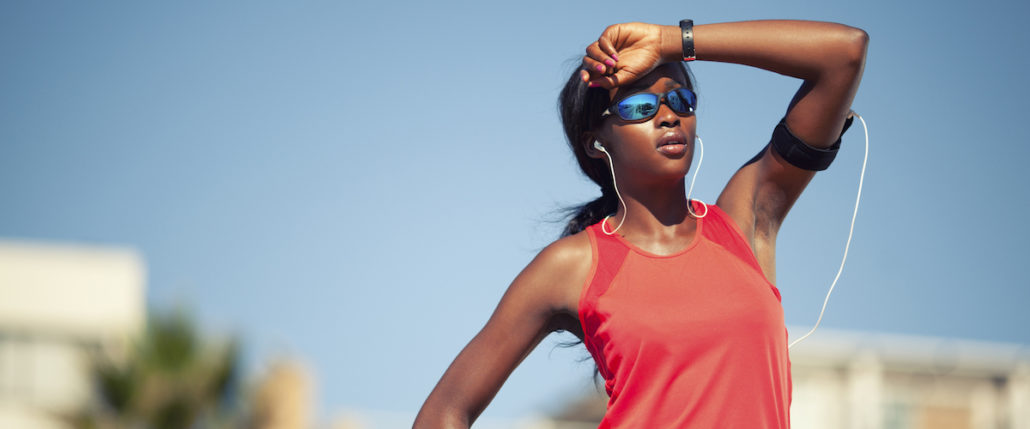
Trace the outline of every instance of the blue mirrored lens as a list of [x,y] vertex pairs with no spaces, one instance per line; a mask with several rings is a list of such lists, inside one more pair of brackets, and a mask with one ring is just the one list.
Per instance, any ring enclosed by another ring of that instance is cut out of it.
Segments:
[[676,90],[672,91],[667,94],[666,99],[670,107],[675,111],[681,113],[689,113],[694,111],[696,104],[696,97],[694,93],[685,88],[681,88]]
[[645,94],[633,95],[619,102],[617,107],[619,116],[626,120],[637,120],[649,117],[655,114],[658,109],[658,96],[654,94]]

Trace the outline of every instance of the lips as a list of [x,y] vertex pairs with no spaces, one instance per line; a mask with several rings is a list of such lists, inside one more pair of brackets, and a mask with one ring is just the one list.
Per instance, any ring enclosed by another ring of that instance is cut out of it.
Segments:
[[686,149],[686,143],[687,141],[686,136],[680,133],[667,133],[658,140],[656,149],[666,155],[679,155],[685,153]]

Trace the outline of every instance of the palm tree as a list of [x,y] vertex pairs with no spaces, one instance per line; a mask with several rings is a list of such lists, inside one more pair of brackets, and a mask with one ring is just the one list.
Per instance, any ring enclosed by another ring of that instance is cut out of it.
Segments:
[[137,341],[127,355],[121,359],[98,352],[92,363],[95,384],[94,401],[84,410],[69,420],[74,427],[85,429],[154,429],[221,428],[236,427],[241,420],[239,403],[239,346],[234,339],[218,342],[205,341],[199,337],[191,318],[184,310],[150,317],[144,334]]

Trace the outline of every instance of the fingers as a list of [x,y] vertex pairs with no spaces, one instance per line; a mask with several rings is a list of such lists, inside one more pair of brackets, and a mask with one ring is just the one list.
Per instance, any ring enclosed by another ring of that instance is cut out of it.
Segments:
[[580,74],[584,82],[588,82],[591,87],[599,87],[612,88],[619,85],[619,82],[626,76],[620,76],[617,65],[618,58],[617,51],[612,40],[618,37],[618,26],[608,26],[597,41],[590,44],[586,49],[586,55],[583,60],[583,69]]
[[580,72],[580,79],[588,83],[590,87],[603,87],[610,88],[617,85],[618,79],[613,80],[615,73],[613,73],[602,65],[591,60],[584,60],[584,67]]
[[616,74],[614,75],[603,75],[595,78],[588,81],[589,87],[599,87],[609,89],[617,87],[621,83],[622,78]]
[[610,39],[606,37],[602,37],[598,42],[599,48],[611,58],[618,62],[617,52]]
[[588,83],[590,87],[597,87],[612,88],[619,85],[619,82],[625,78],[625,72],[621,71],[615,71],[615,69],[599,63],[591,59],[584,58],[584,67],[580,72],[580,76],[583,81]]
[[[600,41],[590,44],[586,49],[586,55],[585,59],[591,59],[598,63],[602,63],[609,67],[615,67],[616,63],[616,59],[600,46]],[[605,42],[609,47],[611,46],[611,42]],[[610,48],[609,53],[610,52],[614,53],[614,49]]]
[[640,78],[641,73],[631,68],[624,68],[620,67],[615,73],[604,75],[597,75],[591,74],[591,78],[587,81],[590,87],[602,87],[606,89],[610,89],[633,82]]
[[600,75],[609,74],[610,72],[614,72],[614,67],[610,67],[606,64],[603,64],[589,57],[584,57],[583,63],[582,65],[583,69],[591,73]]
[[583,58],[583,69],[580,74],[582,81],[591,83],[591,86],[599,86],[594,84],[599,77],[612,74],[616,72],[616,60],[614,57],[614,49],[609,41],[604,41],[608,48],[601,48],[601,41],[593,43],[587,47],[586,51],[587,55]]

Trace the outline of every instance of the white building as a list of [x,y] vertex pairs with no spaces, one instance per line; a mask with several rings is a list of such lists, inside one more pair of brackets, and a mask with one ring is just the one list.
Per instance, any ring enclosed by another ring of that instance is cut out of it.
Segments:
[[1030,347],[1021,345],[881,334],[828,331],[819,332],[795,347],[791,352],[794,392],[791,412],[792,428],[905,429],[1030,429]]
[[[1023,345],[870,333],[849,332],[822,329],[791,350],[793,393],[791,411],[791,428],[798,429],[1030,429],[1030,347]],[[607,396],[591,393],[586,397],[570,403],[556,416],[510,427],[521,429],[587,429],[596,427],[604,413]],[[798,327],[790,332],[806,332]]]
[[127,249],[87,246],[47,244],[32,242],[0,241],[0,428],[66,428],[58,416],[77,410],[89,400],[91,391],[88,362],[91,353],[102,349],[116,353],[127,348],[129,339],[143,329],[145,321],[144,285],[145,271],[142,259],[137,252]]

